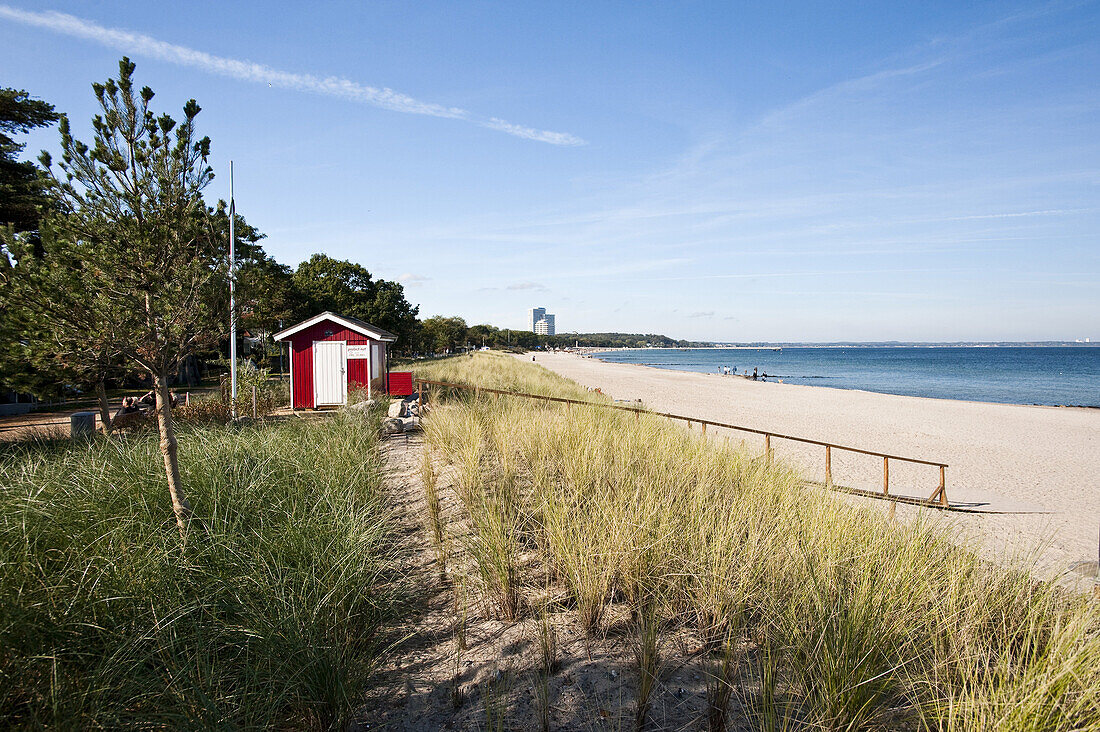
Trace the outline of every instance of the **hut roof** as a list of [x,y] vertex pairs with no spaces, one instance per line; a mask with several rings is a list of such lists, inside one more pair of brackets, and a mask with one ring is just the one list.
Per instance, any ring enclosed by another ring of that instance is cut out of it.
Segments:
[[276,340],[284,340],[303,330],[326,320],[330,320],[367,337],[387,342],[393,342],[397,340],[397,336],[383,329],[356,318],[336,314],[329,311],[326,311],[276,333],[272,336]]

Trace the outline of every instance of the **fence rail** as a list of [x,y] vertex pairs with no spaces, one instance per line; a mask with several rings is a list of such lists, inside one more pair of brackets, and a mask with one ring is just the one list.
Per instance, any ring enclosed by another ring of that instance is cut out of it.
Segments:
[[642,414],[657,416],[688,422],[689,429],[693,423],[699,424],[704,434],[708,426],[734,430],[763,436],[765,458],[770,465],[773,455],[771,443],[772,438],[825,447],[825,486],[830,489],[839,487],[834,484],[832,474],[832,451],[837,450],[883,458],[883,486],[881,494],[857,491],[863,495],[899,500],[905,497],[890,495],[890,460],[939,468],[939,484],[928,499],[906,499],[905,502],[912,502],[935,507],[949,507],[946,488],[946,463],[895,455],[775,432],[683,415],[648,410],[642,408],[495,389],[462,384],[416,378],[415,382],[418,402],[423,403],[423,385],[455,389],[539,400],[558,403],[582,405],[635,413],[635,418]]

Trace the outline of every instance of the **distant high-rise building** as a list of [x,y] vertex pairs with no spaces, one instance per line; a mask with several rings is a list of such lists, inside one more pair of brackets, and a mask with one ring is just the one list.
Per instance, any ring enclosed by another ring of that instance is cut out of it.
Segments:
[[534,331],[536,334],[553,336],[555,333],[555,315],[551,314],[545,314],[543,318],[536,322],[534,327]]
[[545,308],[533,308],[529,310],[530,330],[535,333],[541,335],[555,335],[556,331],[555,324],[555,315],[547,313]]
[[535,333],[535,327],[536,323],[543,319],[546,313],[546,308],[531,308],[529,311],[529,330]]

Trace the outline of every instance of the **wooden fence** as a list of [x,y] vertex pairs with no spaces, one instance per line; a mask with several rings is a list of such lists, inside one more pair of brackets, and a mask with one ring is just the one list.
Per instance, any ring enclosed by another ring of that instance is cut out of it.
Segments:
[[[493,389],[464,384],[419,379],[415,379],[418,401],[421,406],[424,394],[423,385],[471,391],[478,395],[482,393],[493,394],[567,404],[574,404],[622,411],[633,412],[636,420],[642,413],[687,422],[690,429],[693,423],[701,425],[704,434],[708,426],[740,431],[763,436],[765,460],[770,464],[773,457],[772,438],[825,447],[825,488],[907,503],[936,507],[949,507],[946,488],[946,474],[947,464],[923,459],[911,458],[753,428],[689,416],[647,410],[642,408]],[[883,458],[882,493],[848,488],[834,484],[832,473],[832,450],[837,450]],[[906,462],[938,468],[939,483],[929,498],[925,499],[890,494],[890,461]]]

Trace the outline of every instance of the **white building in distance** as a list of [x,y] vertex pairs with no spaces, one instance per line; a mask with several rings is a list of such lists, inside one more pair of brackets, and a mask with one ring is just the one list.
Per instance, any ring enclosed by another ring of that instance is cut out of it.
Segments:
[[531,308],[529,311],[529,328],[533,332],[540,335],[555,335],[556,331],[555,324],[555,315],[547,313],[545,308]]
[[555,315],[551,314],[546,314],[544,317],[535,323],[534,331],[536,334],[552,336],[555,335]]

